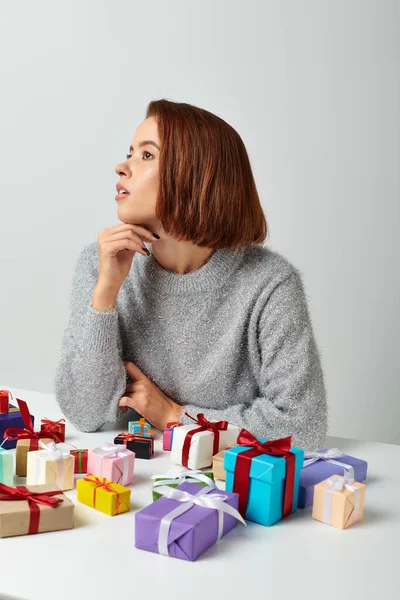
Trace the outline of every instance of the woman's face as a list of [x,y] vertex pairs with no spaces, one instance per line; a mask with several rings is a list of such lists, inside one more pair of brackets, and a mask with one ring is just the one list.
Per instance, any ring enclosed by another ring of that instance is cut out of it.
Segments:
[[126,188],[130,195],[117,201],[119,218],[122,222],[126,223],[150,226],[156,222],[155,211],[159,177],[159,154],[160,144],[157,125],[155,117],[148,117],[137,128],[126,160],[117,165],[115,169],[120,178],[118,182]]

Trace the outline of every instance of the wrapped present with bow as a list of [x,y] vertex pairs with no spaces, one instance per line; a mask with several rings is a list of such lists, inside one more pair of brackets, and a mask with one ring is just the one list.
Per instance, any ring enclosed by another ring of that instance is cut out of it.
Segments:
[[315,485],[335,474],[343,476],[346,472],[358,482],[364,482],[367,476],[367,462],[343,453],[336,447],[331,449],[323,449],[317,452],[305,452],[303,467],[300,472],[300,481],[298,507],[303,508],[309,507],[313,505],[314,487]]
[[154,438],[154,433],[152,429],[150,424],[143,418],[139,419],[141,420],[135,421],[128,421],[128,433],[136,433],[143,437]]
[[135,513],[135,546],[140,549],[193,562],[201,554],[236,526],[238,522],[245,523],[238,510],[238,497],[236,493],[224,492],[209,486],[201,487],[193,483],[184,482],[176,488],[168,486],[160,486],[157,491],[162,494],[161,498]]
[[214,488],[216,487],[214,480],[213,474],[211,471],[205,472],[198,470],[182,470],[175,468],[177,469],[171,469],[164,474],[154,475],[150,478],[154,480],[152,494],[154,502],[163,495],[158,492],[158,488],[161,486],[169,486],[175,488],[185,482],[193,483],[202,486],[208,486]]
[[[13,439],[4,439],[4,434],[7,429],[12,428],[24,428],[24,421],[19,408],[8,402],[8,410],[2,413],[0,410],[0,440],[4,440],[4,443],[3,448],[8,450],[16,447],[17,440]],[[10,396],[13,400],[12,392],[8,390],[2,390],[3,406],[4,409],[4,398]],[[34,423],[34,416],[30,415],[31,422]],[[15,400],[18,402],[18,398]]]
[[224,460],[225,452],[230,448],[226,448],[213,456],[212,463],[212,469],[215,480],[226,481],[226,474],[224,466]]
[[98,510],[110,516],[121,514],[130,510],[130,500],[131,490],[121,485],[102,477],[97,476],[89,473],[86,477],[77,480],[77,500],[82,503]]
[[172,445],[174,430],[177,427],[183,426],[183,424],[179,422],[171,422],[167,423],[166,427],[163,431],[163,450],[166,451],[170,451],[172,447]]
[[14,482],[14,456],[8,451],[2,447],[4,442],[0,446],[0,482],[9,486],[13,486]]
[[6,537],[72,529],[74,525],[74,503],[52,484],[31,486],[8,486],[0,483],[0,538]]
[[33,426],[33,420],[29,412],[26,402],[17,398],[17,400],[24,427],[8,427],[4,433],[4,438],[8,441],[16,442],[16,475],[22,477],[26,477],[27,469],[27,455],[29,451],[37,451],[39,448],[39,439],[43,439],[44,442],[48,443],[58,439],[56,434],[50,432],[34,431]]
[[291,436],[281,439],[268,441],[262,438],[257,438],[246,430],[242,428],[237,441],[238,445],[226,450],[224,458],[224,466],[226,473],[226,490],[239,493],[239,510],[242,516],[249,520],[269,526],[297,510],[300,470],[303,464],[304,451],[291,446]]
[[6,390],[0,390],[0,414],[7,414],[9,411],[10,404],[9,399],[10,401],[10,395],[12,399],[12,393],[8,390],[4,389]]
[[49,432],[53,433],[57,435],[57,442],[65,442],[65,418],[62,418],[56,421],[53,421],[47,418],[41,419],[41,431],[47,433],[45,432]]
[[87,473],[88,451],[88,449],[77,449],[77,448],[70,451],[71,454],[74,458],[74,474],[80,474]]
[[114,440],[114,444],[122,444],[126,445],[126,448],[134,452],[137,459],[150,459],[154,454],[154,437],[143,437],[137,433],[120,433]]
[[27,476],[26,481],[27,485],[55,484],[61,490],[66,491],[74,488],[74,459],[69,450],[60,450],[53,441],[47,444],[40,438],[39,443],[40,450],[27,453]]
[[87,469],[89,473],[97,475],[124,486],[131,484],[133,482],[134,470],[135,453],[123,446],[116,444],[106,443],[96,448],[88,450],[88,454]]
[[220,451],[235,444],[240,431],[239,427],[230,424],[226,421],[211,422],[206,419],[203,413],[199,413],[196,419],[187,413],[184,414],[194,421],[194,425],[189,424],[175,429],[173,439],[171,451],[171,461],[175,464],[183,466],[189,469],[199,469],[211,467],[212,463],[212,457]]
[[353,476],[346,470],[343,476],[337,475],[333,475],[326,480],[315,485],[312,513],[312,517],[321,522],[340,529],[345,529],[363,518],[364,508],[365,488],[365,484],[355,481]]

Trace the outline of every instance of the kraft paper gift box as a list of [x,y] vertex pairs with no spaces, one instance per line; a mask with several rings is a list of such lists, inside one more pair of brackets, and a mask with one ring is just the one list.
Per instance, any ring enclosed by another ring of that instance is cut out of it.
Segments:
[[172,445],[174,430],[177,427],[183,426],[183,424],[178,422],[169,422],[171,423],[167,423],[167,425],[163,432],[163,450],[166,451],[170,451],[172,447]]
[[88,451],[87,472],[93,474],[100,476],[123,486],[133,483],[134,469],[135,453],[123,446],[116,444],[106,443],[99,447]]
[[87,469],[88,451],[87,449],[77,449],[69,451],[74,458],[74,474],[80,474],[87,473]]
[[215,480],[226,481],[226,472],[224,466],[224,459],[225,453],[228,448],[223,450],[214,456],[212,460],[212,468]]
[[85,477],[77,480],[77,500],[110,516],[121,514],[130,510],[130,500],[131,490],[123,486],[109,480],[105,478],[90,474]]
[[138,421],[128,421],[128,433],[137,433],[144,437],[154,437],[154,433],[151,428],[151,425],[143,418]]
[[[17,443],[15,458],[16,456],[16,475],[20,477],[26,477],[27,473],[27,457],[29,452],[38,451],[40,447],[39,444],[39,439],[19,439]],[[53,441],[52,439],[48,438],[42,438],[42,441],[47,444]]]
[[[4,439],[4,434],[7,429],[20,429],[24,428],[24,421],[21,414],[20,410],[16,407],[9,403],[9,409],[8,413],[0,414],[0,441]],[[3,446],[4,449],[15,449],[17,442],[16,437],[11,439],[5,439]],[[34,415],[29,415],[33,426],[34,423]]]
[[135,547],[144,550],[190,561],[194,560],[236,526],[239,520],[244,523],[238,511],[238,495],[234,493],[222,492],[216,488],[202,487],[196,484],[186,482],[175,488],[161,485],[159,489],[163,494],[161,498],[135,513]]
[[312,515],[314,519],[340,529],[345,529],[363,518],[364,508],[365,488],[365,484],[356,481],[346,474],[343,476],[333,474],[330,478],[315,485]]
[[224,458],[224,467],[226,471],[226,490],[238,492],[240,497],[239,506],[240,513],[248,520],[256,522],[266,526],[270,526],[297,510],[300,470],[303,464],[304,451],[291,446],[291,437],[268,441],[263,438],[256,438],[248,431],[242,430],[238,438],[238,445],[226,450]]
[[64,418],[54,421],[45,418],[41,420],[41,432],[49,432],[57,434],[57,442],[65,442],[65,420]]
[[74,458],[69,451],[63,451],[56,447],[53,441],[47,444],[39,440],[39,445],[44,449],[27,453],[27,476],[26,481],[27,485],[53,484],[63,491],[74,489]]
[[222,422],[213,423],[204,418],[204,415],[201,413],[197,415],[196,424],[192,425],[190,424],[175,428],[171,451],[171,459],[172,463],[184,466],[189,469],[199,469],[211,467],[212,463],[212,457],[220,451],[235,444],[240,430],[236,425],[227,424],[227,429],[220,429]]
[[124,444],[130,450],[135,453],[135,458],[140,459],[150,459],[154,454],[154,439],[151,437],[143,437],[139,434],[120,433],[114,440],[114,444]]
[[172,469],[161,475],[154,475],[151,477],[154,481],[152,493],[153,498],[153,502],[162,496],[157,490],[158,486],[165,485],[175,488],[179,487],[182,483],[187,482],[196,484],[202,486],[208,486],[213,488],[217,487],[215,485],[213,473],[211,471],[205,472],[198,470],[184,470]]
[[9,486],[13,486],[14,482],[14,457],[11,453],[0,446],[0,482]]
[[52,484],[31,486],[6,486],[0,483],[0,538],[6,537],[72,529],[74,525],[74,503]]
[[344,454],[338,448],[324,449],[317,452],[305,452],[304,459],[304,465],[300,472],[300,481],[298,507],[302,509],[313,505],[314,486],[324,480],[335,474],[344,476],[345,471],[349,471],[356,481],[361,482],[365,481],[367,476],[367,462],[363,460]]

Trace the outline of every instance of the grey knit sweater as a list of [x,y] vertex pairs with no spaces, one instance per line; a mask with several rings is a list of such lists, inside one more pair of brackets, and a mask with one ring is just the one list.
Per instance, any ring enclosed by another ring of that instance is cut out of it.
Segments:
[[[55,380],[56,398],[65,416],[81,431],[95,431],[108,421],[121,427],[125,416],[117,405],[129,379],[122,361],[132,361],[170,398],[182,406],[194,417],[201,411],[211,421],[224,419],[268,440],[292,434],[292,445],[315,451],[324,445],[327,427],[326,392],[320,358],[314,335],[302,278],[298,270],[283,256],[263,245],[254,245],[244,250],[218,249],[204,266],[188,274],[178,274],[164,269],[153,256],[134,255],[130,271],[120,290],[115,308],[109,312],[98,311],[91,306],[92,295],[98,279],[99,251],[97,241],[85,246],[79,254],[72,282],[69,321],[64,333]],[[182,422],[192,422],[185,416]]]

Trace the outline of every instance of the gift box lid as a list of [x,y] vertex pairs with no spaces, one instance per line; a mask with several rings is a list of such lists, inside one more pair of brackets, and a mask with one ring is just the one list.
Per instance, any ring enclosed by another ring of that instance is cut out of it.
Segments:
[[[250,478],[260,480],[266,483],[273,484],[286,477],[286,461],[284,458],[266,454],[262,454],[251,459]],[[224,457],[224,470],[234,472],[236,464],[237,455],[245,451],[251,449],[251,446],[244,446],[238,445],[226,450]],[[299,470],[303,464],[304,450],[291,446],[290,451],[296,455],[296,469]],[[263,443],[267,440],[258,436],[257,440]]]

